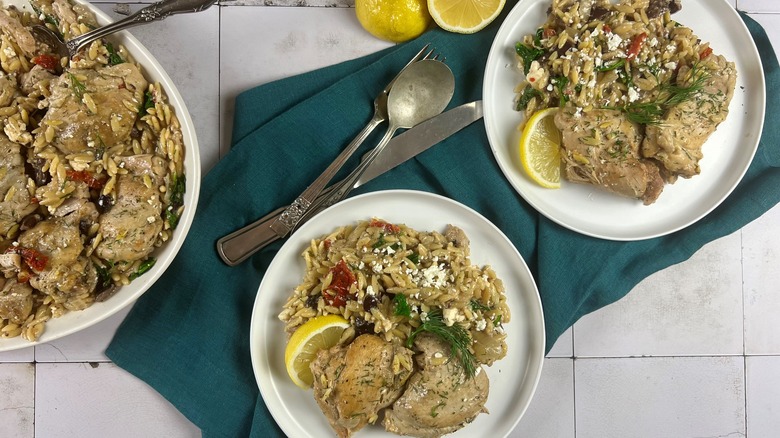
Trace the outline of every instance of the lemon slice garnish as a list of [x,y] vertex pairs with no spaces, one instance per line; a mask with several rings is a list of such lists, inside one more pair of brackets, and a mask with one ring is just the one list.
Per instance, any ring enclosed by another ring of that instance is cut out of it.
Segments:
[[296,329],[288,342],[285,352],[285,363],[287,371],[291,379],[298,386],[305,389],[312,387],[313,377],[309,365],[316,356],[317,352],[323,349],[327,349],[337,345],[343,333],[350,325],[348,321],[339,315],[327,315],[314,317]]
[[544,187],[554,189],[560,188],[561,174],[561,157],[560,153],[561,135],[554,122],[554,117],[560,108],[549,108],[533,114],[524,127],[519,146],[521,163],[528,176],[535,182]]

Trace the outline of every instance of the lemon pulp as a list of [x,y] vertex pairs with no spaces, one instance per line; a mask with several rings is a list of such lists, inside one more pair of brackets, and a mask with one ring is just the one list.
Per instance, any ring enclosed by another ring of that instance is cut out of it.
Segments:
[[434,21],[442,28],[448,31],[466,34],[474,33],[482,29],[492,22],[499,14],[504,6],[506,0],[427,0],[428,5],[428,9]]
[[296,329],[288,342],[285,352],[285,363],[288,374],[293,382],[301,388],[310,388],[313,382],[313,377],[309,365],[316,356],[317,352],[323,349],[327,349],[337,345],[343,333],[349,326],[349,322],[338,314],[314,317]]
[[520,141],[520,161],[525,171],[531,179],[540,185],[547,188],[559,188],[561,177],[561,157],[560,153],[561,135],[554,122],[554,117],[559,108],[549,108],[533,114],[524,127]]

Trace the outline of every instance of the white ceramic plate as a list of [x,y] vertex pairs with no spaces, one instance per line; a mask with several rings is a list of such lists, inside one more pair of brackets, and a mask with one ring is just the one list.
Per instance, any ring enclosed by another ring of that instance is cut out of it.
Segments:
[[[255,375],[263,398],[275,420],[289,437],[320,437],[336,436],[315,401],[311,390],[306,391],[299,388],[288,378],[284,363],[285,338],[283,322],[276,318],[287,298],[303,277],[305,263],[300,255],[311,240],[332,231],[339,226],[376,217],[407,225],[418,230],[442,230],[450,223],[461,227],[470,239],[472,263],[492,266],[504,283],[512,318],[507,325],[508,356],[486,369],[491,383],[487,405],[490,415],[481,414],[470,424],[449,437],[503,437],[509,434],[526,409],[535,390],[541,372],[545,345],[544,325],[540,298],[531,274],[518,252],[501,231],[476,212],[452,200],[425,192],[394,190],[366,194],[351,198],[324,211],[303,226],[284,244],[270,265],[259,288],[253,311],[250,332],[250,351]],[[380,437],[394,436],[378,425],[368,427],[357,433],[357,437]]]
[[683,0],[683,9],[672,18],[691,28],[703,41],[709,41],[715,52],[736,63],[738,75],[734,96],[731,102],[729,115],[703,147],[704,157],[701,161],[701,174],[690,179],[679,179],[674,185],[667,185],[657,202],[647,207],[640,202],[601,191],[597,188],[563,181],[561,189],[551,190],[539,187],[526,176],[519,163],[518,148],[520,133],[516,128],[524,116],[513,109],[514,89],[524,76],[516,66],[514,46],[526,34],[533,33],[545,20],[551,0],[521,0],[510,12],[498,32],[489,53],[484,80],[485,125],[492,150],[504,174],[521,196],[543,215],[563,226],[586,235],[613,240],[640,240],[664,235],[683,228],[699,220],[721,203],[739,182],[752,161],[762,131],[765,107],[765,84],[759,56],[753,40],[738,14],[725,0]]
[[[174,109],[181,124],[185,149],[184,163],[186,179],[186,192],[184,198],[185,210],[171,240],[152,255],[158,259],[152,269],[135,280],[129,285],[123,287],[112,297],[104,302],[94,304],[85,310],[68,313],[61,317],[52,319],[47,322],[43,333],[36,342],[30,342],[19,337],[0,340],[0,351],[13,350],[51,341],[87,328],[107,318],[137,300],[161,275],[172,261],[182,244],[191,225],[195,212],[199,194],[201,175],[201,169],[199,152],[195,129],[191,118],[184,101],[173,82],[152,54],[133,37],[124,31],[109,37],[111,41],[124,45],[142,67],[146,78],[153,82],[159,82],[166,93],[169,103]],[[110,23],[109,17],[95,7],[83,1],[74,0],[88,6],[94,13],[101,24]],[[23,10],[31,10],[29,3],[21,0],[0,0],[3,5],[13,4]]]

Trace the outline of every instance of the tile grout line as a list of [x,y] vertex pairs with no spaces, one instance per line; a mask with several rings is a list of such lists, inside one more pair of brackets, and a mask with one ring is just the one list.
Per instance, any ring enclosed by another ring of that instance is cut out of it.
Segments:
[[742,345],[743,373],[744,421],[745,435],[749,437],[748,430],[748,391],[747,368],[746,324],[746,294],[747,292],[745,288],[745,256],[744,233],[743,229],[740,229],[740,278],[742,310]]

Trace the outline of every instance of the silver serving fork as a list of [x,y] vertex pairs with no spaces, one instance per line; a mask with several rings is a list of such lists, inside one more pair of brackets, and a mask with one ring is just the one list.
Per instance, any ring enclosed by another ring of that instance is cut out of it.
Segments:
[[274,241],[287,235],[294,229],[327,185],[346,162],[378,125],[387,120],[387,99],[390,91],[397,77],[409,66],[415,62],[424,59],[438,59],[438,55],[434,55],[434,50],[428,50],[430,44],[426,44],[378,94],[374,100],[374,114],[368,123],[314,182],[307,187],[304,192],[280,213],[279,209],[240,229],[219,239],[217,243],[217,252],[226,264],[233,266],[238,264],[260,249]]

